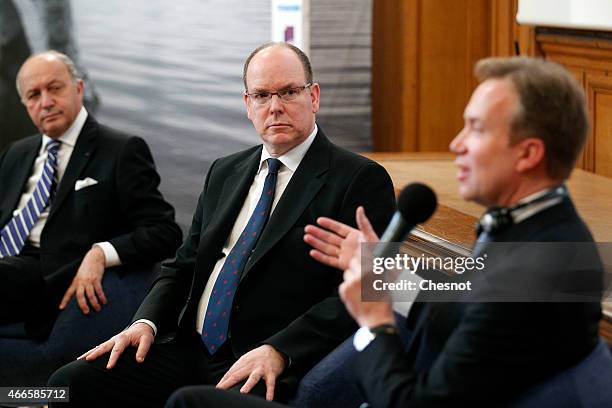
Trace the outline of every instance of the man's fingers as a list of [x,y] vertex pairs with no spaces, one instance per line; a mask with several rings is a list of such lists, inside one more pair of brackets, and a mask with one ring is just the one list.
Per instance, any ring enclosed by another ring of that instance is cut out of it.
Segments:
[[317,220],[317,224],[326,229],[332,231],[338,235],[343,238],[352,230],[352,227],[327,217],[318,217]]
[[234,364],[225,374],[219,382],[216,387],[223,389],[228,389],[235,385],[247,377],[247,374],[240,374],[239,372],[240,368],[236,368],[236,365],[240,360]]
[[67,290],[64,295],[61,302],[60,301],[59,309],[64,310],[69,301],[71,299],[75,292],[75,287],[73,283]]
[[80,308],[84,314],[88,314],[90,310],[87,302],[85,296],[85,291],[83,286],[79,286],[76,290],[76,292],[75,296],[78,304]]
[[346,235],[341,236],[336,233],[326,230],[316,226],[311,225],[307,225],[305,228],[306,236],[311,236],[319,242],[325,245],[331,245],[335,247],[339,247],[342,243],[343,240]]
[[147,355],[151,345],[153,341],[153,336],[145,335],[143,335],[140,340],[136,354],[136,361],[140,363],[142,363]]
[[307,233],[304,237],[304,241],[315,249],[327,255],[338,256],[339,252],[339,247],[342,242],[341,240],[336,244],[326,240],[318,237],[314,235]]
[[248,378],[244,385],[240,388],[240,392],[243,393],[249,393],[254,386],[258,383],[261,378],[261,376],[259,373],[253,372]]
[[275,385],[276,377],[271,375],[269,375],[265,377],[266,387],[266,400],[271,401],[272,401],[274,397]]
[[[77,360],[79,360],[87,357],[93,354],[100,346],[99,345],[92,348],[90,349],[78,357],[77,356]],[[95,360],[95,357],[94,358]]]
[[90,305],[91,305],[96,312],[99,312],[101,309],[101,307],[96,296],[95,290],[93,286],[88,284],[85,288],[85,293]]
[[113,346],[111,352],[106,368],[111,370],[115,365],[117,361],[127,345],[127,341],[122,338],[124,337],[118,337]]
[[226,389],[230,388],[242,381],[250,375],[251,369],[248,363],[244,361],[244,356],[239,360],[235,362],[225,374],[216,386],[217,388]]
[[102,355],[107,353],[111,350],[114,345],[114,341],[115,340],[111,339],[95,347],[89,351],[78,358],[79,359],[85,357],[85,361],[92,361],[96,359]]
[[328,256],[321,252],[313,249],[309,253],[310,256],[317,261],[326,265],[339,269],[339,265],[337,257]]
[[97,297],[103,305],[107,304],[107,299],[104,292],[100,281],[95,281],[94,284],[95,294],[96,292]]
[[378,237],[371,224],[365,213],[365,209],[361,206],[358,206],[356,213],[356,219],[359,230],[363,233],[367,241],[370,242],[378,240]]

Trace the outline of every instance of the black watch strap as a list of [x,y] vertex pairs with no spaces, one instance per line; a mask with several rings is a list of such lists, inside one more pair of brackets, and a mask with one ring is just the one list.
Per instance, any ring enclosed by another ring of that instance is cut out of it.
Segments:
[[384,334],[399,334],[399,330],[395,325],[389,324],[383,324],[369,329],[371,333],[375,335]]

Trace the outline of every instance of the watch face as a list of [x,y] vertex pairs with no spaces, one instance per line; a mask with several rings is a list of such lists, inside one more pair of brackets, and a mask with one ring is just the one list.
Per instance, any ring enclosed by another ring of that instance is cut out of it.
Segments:
[[366,348],[369,344],[376,336],[366,327],[361,327],[355,334],[353,340],[353,345],[357,351],[361,351]]

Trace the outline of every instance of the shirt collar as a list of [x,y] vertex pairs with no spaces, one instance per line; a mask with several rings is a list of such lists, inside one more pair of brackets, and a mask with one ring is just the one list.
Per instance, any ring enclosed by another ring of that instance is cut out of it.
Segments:
[[[560,196],[554,196],[549,199],[521,208],[514,210],[511,214],[514,222],[518,223],[542,211],[559,203],[564,199]],[[532,202],[543,196],[552,190],[553,190],[559,187],[556,187],[552,189],[548,188],[541,190],[526,197],[517,202],[517,205]]]
[[[76,142],[88,116],[88,113],[84,107],[82,107],[72,124],[64,134],[57,138],[63,144],[73,147],[75,146]],[[42,139],[43,139],[42,146],[43,151],[48,143],[52,139],[48,136],[43,134]]]
[[[289,151],[277,158],[282,164],[293,172],[295,172],[313,142],[318,131],[318,128],[315,122],[314,129],[308,137],[301,143]],[[267,150],[264,144],[262,151],[258,173],[262,170],[264,161],[273,157]]]

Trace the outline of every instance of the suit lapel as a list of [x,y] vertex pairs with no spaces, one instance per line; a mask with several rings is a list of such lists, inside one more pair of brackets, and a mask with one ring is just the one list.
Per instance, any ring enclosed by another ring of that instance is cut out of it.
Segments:
[[241,278],[242,280],[257,262],[292,228],[299,217],[309,205],[318,192],[325,183],[321,176],[329,169],[330,143],[320,129],[317,136],[292,177],[276,207],[272,214],[252,255],[246,265]]
[[95,142],[98,129],[97,122],[89,115],[80,133],[73,151],[64,174],[60,183],[52,204],[49,216],[49,221],[61,206],[69,194],[73,193],[75,183],[85,167],[93,155],[96,147]]
[[230,233],[241,209],[258,169],[261,155],[261,147],[253,152],[248,158],[235,165],[234,169],[225,179],[219,198],[218,203],[204,234],[200,241],[200,246],[209,247],[211,240],[218,239],[222,239],[219,245],[223,245]]
[[15,175],[10,177],[15,181],[8,184],[8,189],[2,192],[2,200],[8,204],[4,206],[7,210],[6,213],[8,217],[7,222],[12,218],[12,210],[16,209],[24,189],[27,181],[31,174],[33,165],[41,146],[42,140],[42,136],[32,137],[30,141],[23,147],[21,152],[17,152],[15,158],[17,162],[15,167],[16,171]]

